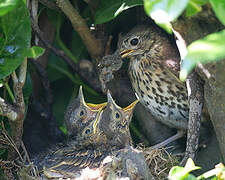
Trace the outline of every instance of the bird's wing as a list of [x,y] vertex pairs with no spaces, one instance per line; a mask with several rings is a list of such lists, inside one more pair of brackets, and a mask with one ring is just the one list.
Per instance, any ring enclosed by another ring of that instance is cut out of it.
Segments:
[[75,173],[80,170],[87,167],[91,168],[98,167],[105,156],[105,153],[101,152],[103,151],[95,150],[87,150],[75,151],[71,149],[67,149],[65,150],[58,150],[60,151],[54,153],[51,157],[48,158],[48,161],[46,161],[45,168],[42,168],[46,171],[51,172],[56,172],[62,174]]

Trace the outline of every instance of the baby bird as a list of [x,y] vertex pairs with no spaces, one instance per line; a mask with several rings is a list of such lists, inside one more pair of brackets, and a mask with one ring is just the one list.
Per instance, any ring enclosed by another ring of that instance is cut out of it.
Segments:
[[[76,138],[64,145],[59,146],[50,152],[41,162],[39,166],[43,167],[43,173],[46,178],[75,178],[81,175],[79,171],[87,167],[91,168],[95,168],[99,167],[103,159],[114,151],[124,148],[127,144],[128,145],[132,144],[129,129],[129,124],[131,120],[134,108],[138,101],[138,100],[134,102],[126,108],[122,108],[117,105],[114,101],[109,91],[107,94],[108,100],[107,104],[104,109],[102,105],[94,115],[92,114],[93,119],[90,119],[82,126],[74,124],[74,121],[67,121],[67,126],[70,126],[70,122],[74,126],[70,130],[73,135],[72,129],[74,128],[77,133]],[[70,119],[75,119],[77,123],[84,123],[74,115],[72,111],[69,112],[74,118]],[[83,99],[82,89],[80,87],[79,98]],[[85,107],[89,107],[86,104]],[[84,103],[84,100],[81,102]],[[73,109],[77,110],[76,108]],[[89,108],[86,109],[90,110]]]
[[106,108],[101,112],[99,119],[100,122],[98,124],[99,127],[97,129],[102,132],[103,135],[106,136],[107,142],[107,144],[111,146],[111,147],[115,146],[120,148],[124,148],[127,145],[131,145],[132,143],[131,137],[129,129],[129,125],[131,121],[133,115],[133,111],[136,104],[137,104],[139,100],[135,101],[125,108],[122,108],[117,105],[113,99],[109,91],[108,90],[107,95],[108,100]]
[[71,100],[67,108],[65,115],[65,122],[69,138],[70,137],[74,136],[78,133],[92,121],[93,121],[99,111],[106,106],[106,103],[98,104],[96,104],[86,103],[84,99],[82,88],[80,85],[78,97],[74,99]]

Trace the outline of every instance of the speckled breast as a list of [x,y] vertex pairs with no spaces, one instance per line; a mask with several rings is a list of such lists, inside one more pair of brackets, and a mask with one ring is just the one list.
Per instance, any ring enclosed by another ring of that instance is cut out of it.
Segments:
[[178,82],[176,78],[172,76],[156,61],[150,63],[147,59],[142,60],[138,61],[135,59],[131,59],[129,70],[129,74],[132,85],[134,90],[140,98],[140,102],[148,109],[155,118],[170,127],[180,129],[187,129],[187,125],[189,109],[188,105],[187,90],[184,84]]

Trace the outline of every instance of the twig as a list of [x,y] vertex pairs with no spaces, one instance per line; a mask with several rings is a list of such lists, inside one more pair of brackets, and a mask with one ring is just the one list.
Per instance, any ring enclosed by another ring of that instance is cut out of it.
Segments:
[[5,139],[7,140],[9,145],[13,147],[13,148],[17,153],[19,157],[21,160],[22,162],[23,160],[23,159],[18,149],[16,144],[13,139],[9,136],[6,130],[3,121],[2,123],[2,134],[3,134]]
[[189,101],[189,108],[190,106],[189,113],[188,129],[187,136],[187,141],[185,155],[181,163],[183,165],[185,164],[188,158],[192,158],[194,160],[196,156],[197,151],[199,142],[199,138],[201,121],[201,115],[203,104],[204,99],[203,90],[203,85],[202,81],[196,72],[192,72],[188,77],[186,81],[188,93]]
[[[192,158],[194,160],[196,155],[199,143],[200,128],[201,122],[201,115],[203,104],[204,97],[203,92],[203,84],[200,78],[196,72],[194,70],[188,77],[186,81],[186,84],[188,93],[189,107],[190,107],[189,112],[189,116],[187,134],[187,138],[185,155],[180,164],[183,165],[185,164],[188,158]],[[187,52],[186,42],[185,41],[179,32],[173,30],[173,32],[176,38],[177,38],[176,42],[180,53],[181,59],[182,59],[186,56]]]
[[25,146],[22,140],[21,145],[21,146],[25,154],[26,160],[27,158],[28,163],[31,163],[30,158],[27,151]]
[[102,51],[101,43],[92,35],[86,23],[83,18],[79,15],[78,11],[74,8],[73,7],[71,3],[67,0],[57,0],[57,4],[69,19],[70,20],[75,31],[77,31],[84,43],[90,55],[93,59],[95,59],[101,55]]

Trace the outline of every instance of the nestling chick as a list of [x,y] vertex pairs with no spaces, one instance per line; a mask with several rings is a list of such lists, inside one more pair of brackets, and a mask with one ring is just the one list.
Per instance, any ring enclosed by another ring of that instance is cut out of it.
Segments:
[[[75,125],[77,134],[75,139],[64,145],[59,146],[51,151],[38,165],[42,167],[45,178],[73,178],[79,176],[80,170],[87,167],[91,168],[95,168],[99,167],[102,161],[106,156],[111,154],[115,151],[125,147],[126,145],[131,144],[131,139],[129,129],[129,124],[131,120],[134,107],[138,101],[133,102],[132,104],[125,108],[121,108],[116,105],[109,92],[107,95],[108,99],[107,106],[101,109],[93,115],[93,120],[89,119],[89,124],[87,121],[85,127]],[[68,121],[67,124],[69,126],[74,121]],[[82,121],[75,117],[78,123],[81,123]],[[81,93],[79,93],[79,97],[83,97]],[[73,112],[69,113],[74,116]]]
[[65,122],[68,134],[69,137],[74,136],[78,135],[76,134],[78,133],[91,122],[93,121],[99,111],[106,106],[106,103],[98,104],[96,104],[86,103],[84,99],[82,88],[80,85],[78,97],[72,100],[71,101],[68,106],[65,115]]

